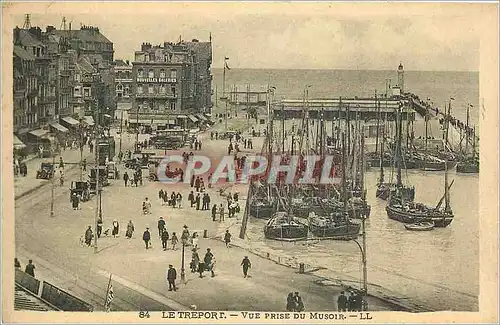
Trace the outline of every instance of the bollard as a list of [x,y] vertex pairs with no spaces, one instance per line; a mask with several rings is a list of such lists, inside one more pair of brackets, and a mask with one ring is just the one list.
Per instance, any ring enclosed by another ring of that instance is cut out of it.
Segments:
[[301,274],[305,273],[305,268],[304,263],[299,263],[299,273]]
[[205,229],[203,233],[203,238],[208,238],[208,231]]

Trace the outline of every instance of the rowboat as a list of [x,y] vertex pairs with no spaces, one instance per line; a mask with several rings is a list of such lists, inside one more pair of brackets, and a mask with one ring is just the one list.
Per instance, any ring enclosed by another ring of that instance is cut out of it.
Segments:
[[426,222],[421,222],[410,224],[405,224],[405,228],[408,230],[415,231],[426,231],[433,230],[434,228],[434,222],[432,221],[424,221]]

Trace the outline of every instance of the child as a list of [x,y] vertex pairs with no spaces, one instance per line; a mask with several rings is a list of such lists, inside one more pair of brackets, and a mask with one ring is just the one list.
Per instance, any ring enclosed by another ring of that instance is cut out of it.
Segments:
[[179,240],[178,239],[175,232],[173,232],[172,237],[172,250],[176,250],[176,248],[175,248]]

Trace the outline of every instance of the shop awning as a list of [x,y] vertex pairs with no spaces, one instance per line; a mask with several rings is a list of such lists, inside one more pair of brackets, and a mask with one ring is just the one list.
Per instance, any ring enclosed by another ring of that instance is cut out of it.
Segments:
[[185,115],[178,115],[177,118],[182,119],[187,119],[187,116]]
[[194,116],[190,114],[189,116],[188,114],[188,117],[191,121],[195,123],[198,122],[198,119]]
[[124,102],[120,102],[118,103],[117,104],[117,110],[130,110],[132,107],[132,103]]
[[29,134],[30,134],[36,137],[41,138],[47,135],[50,132],[47,130],[41,129],[37,129],[29,132]]
[[207,121],[207,118],[201,114],[197,114],[196,117],[197,117],[202,121]]
[[104,114],[105,117],[110,118],[111,118],[111,115],[107,114]]
[[58,131],[61,132],[68,132],[69,130],[65,127],[58,123],[53,123],[51,124],[49,125]]
[[88,125],[90,126],[94,126],[95,124],[93,116],[85,116],[84,118],[84,122]]
[[14,133],[13,138],[13,147],[16,149],[22,149],[26,147],[26,146]]
[[151,124],[151,119],[143,120],[145,119],[139,119],[138,121],[135,119],[133,119],[129,121],[129,123],[136,124],[136,123],[143,124]]
[[71,117],[63,117],[62,120],[70,125],[74,126],[79,124],[79,121],[78,121]]

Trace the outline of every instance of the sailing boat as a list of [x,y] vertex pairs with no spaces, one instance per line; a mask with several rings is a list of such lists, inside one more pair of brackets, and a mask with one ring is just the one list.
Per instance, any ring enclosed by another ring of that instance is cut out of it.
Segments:
[[[385,138],[386,137],[382,136],[382,143],[380,157],[380,176],[377,184],[376,197],[385,200],[390,196],[391,192],[395,192],[397,189],[397,184],[394,184],[391,182],[388,183],[384,182],[384,176],[383,161],[384,155],[383,151]],[[400,192],[406,200],[413,201],[415,194],[415,187],[405,186],[400,183],[399,190]],[[396,149],[396,155],[400,155],[401,152]],[[398,158],[401,159],[401,157]]]
[[463,159],[457,164],[457,173],[479,173],[479,160],[477,156],[476,157],[476,153],[475,128],[472,134],[473,141],[472,146],[472,156],[469,156],[468,147],[469,140],[470,136],[469,125],[469,113],[470,103],[467,108],[467,115],[465,137],[466,142],[465,146],[465,150]]
[[331,210],[328,214],[318,215],[314,212],[309,213],[309,229],[315,236],[323,238],[342,240],[347,240],[354,239],[358,237],[361,225],[357,223],[353,223],[349,218],[347,190],[346,175],[346,163],[347,165],[344,133],[342,136],[342,176],[343,198],[343,210]]
[[[396,191],[390,195],[389,202],[386,208],[387,213],[389,218],[400,222],[413,224],[425,221],[434,222],[434,227],[446,227],[452,222],[454,215],[450,205],[449,190],[453,184],[453,181],[448,187],[448,173],[447,164],[445,164],[445,193],[435,208],[429,207],[421,203],[414,202],[413,200],[406,200],[399,189],[401,184],[401,162],[400,158],[401,146],[401,126],[398,127],[398,134],[397,149],[398,153],[396,162],[397,166],[397,178]],[[444,209],[440,209],[444,198],[445,204]]]

